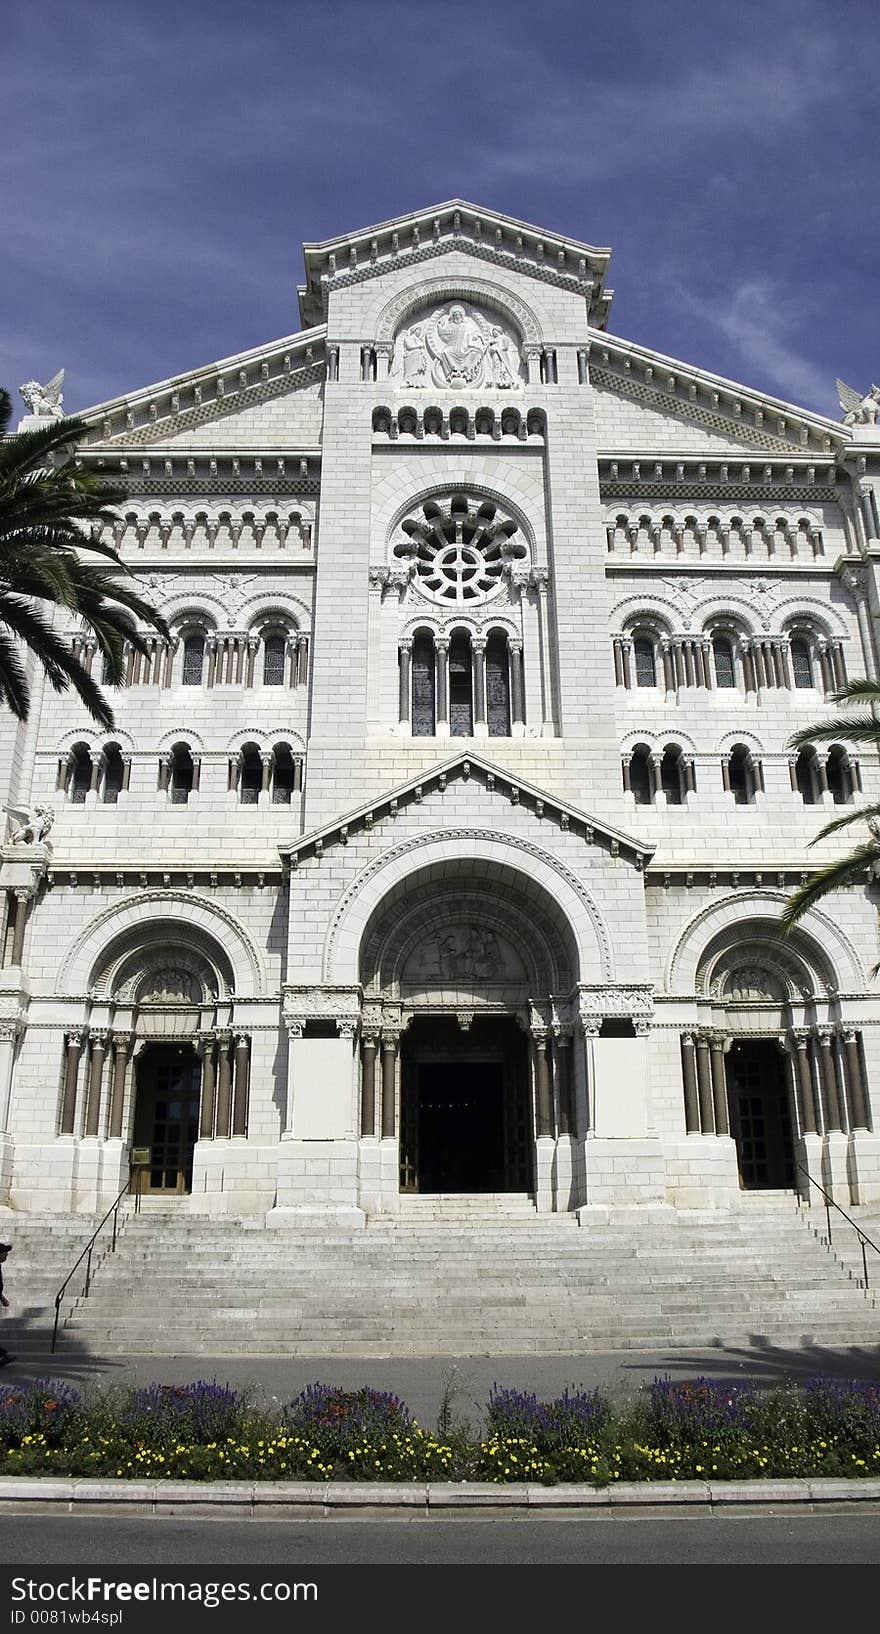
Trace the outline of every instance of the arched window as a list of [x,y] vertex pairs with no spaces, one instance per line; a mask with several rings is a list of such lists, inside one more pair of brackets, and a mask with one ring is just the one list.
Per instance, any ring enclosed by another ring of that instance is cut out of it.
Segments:
[[736,804],[749,804],[753,802],[756,784],[754,766],[750,751],[745,745],[739,744],[733,747],[728,758],[728,774],[729,786]]
[[656,687],[656,664],[654,642],[644,634],[636,637],[633,644],[633,650],[636,687]]
[[849,757],[845,749],[839,745],[833,745],[829,750],[826,761],[826,781],[835,804],[846,804],[852,799],[853,783]]
[[472,654],[470,636],[466,630],[453,632],[450,642],[448,660],[449,690],[449,723],[451,736],[473,736]]
[[413,641],[412,658],[412,706],[411,719],[413,736],[434,736],[436,727],[436,675],[434,641],[430,631],[422,630],[417,633]]
[[510,669],[507,634],[501,630],[493,630],[487,639],[485,659],[486,669],[486,701],[488,732],[489,737],[510,736],[511,730]]
[[821,795],[821,782],[817,754],[813,747],[805,747],[800,750],[795,761],[794,778],[797,790],[801,795],[804,804],[811,805],[820,803]]
[[683,760],[680,748],[676,745],[667,745],[662,756],[660,766],[660,783],[668,805],[679,805],[684,803],[685,793],[685,780]]
[[732,688],[736,686],[736,674],[732,641],[727,636],[713,635],[712,640],[713,657],[716,687],[721,688]]
[[274,746],[271,789],[271,800],[273,805],[290,805],[296,784],[296,766],[289,745],[282,743]]
[[650,752],[646,745],[642,744],[636,746],[631,755],[629,766],[629,780],[635,803],[640,805],[651,804],[653,799],[653,779]]
[[242,746],[240,761],[239,796],[241,804],[257,804],[262,786],[262,760],[259,748],[253,742]]
[[74,746],[71,752],[68,790],[71,803],[84,804],[91,785],[92,763],[90,750],[86,744],[81,743]]
[[178,743],[172,748],[169,784],[170,801],[174,804],[186,804],[194,785],[194,764],[190,748],[185,743]]
[[206,643],[204,635],[199,633],[191,633],[184,639],[183,652],[182,684],[190,686],[201,686],[203,677]]
[[263,645],[263,686],[284,686],[284,678],[286,641],[284,635],[273,633],[264,636]]
[[813,664],[809,643],[802,637],[796,637],[791,640],[790,647],[790,652],[793,682],[795,689],[810,689],[814,687]]
[[123,787],[124,775],[124,766],[121,752],[117,744],[110,744],[104,750],[104,766],[102,786],[102,803],[115,804]]

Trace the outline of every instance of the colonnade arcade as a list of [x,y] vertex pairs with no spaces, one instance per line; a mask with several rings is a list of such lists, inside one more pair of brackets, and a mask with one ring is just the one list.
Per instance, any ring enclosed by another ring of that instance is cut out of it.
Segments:
[[797,1161],[818,1175],[823,1145],[870,1129],[869,1097],[863,1038],[858,1022],[847,1020],[845,1002],[838,997],[835,972],[825,952],[801,930],[783,943],[772,920],[742,922],[713,936],[697,967],[698,1023],[680,1032],[685,1121],[688,1134],[732,1136],[736,1143],[741,1184],[747,1188],[798,1186]]
[[402,1191],[527,1191],[535,1187],[534,1141],[576,1135],[583,1087],[574,1070],[570,995],[578,974],[577,948],[564,916],[549,895],[503,865],[483,863],[442,875],[430,868],[392,887],[369,921],[361,943],[360,1135],[398,1141]]
[[249,1033],[235,1026],[232,969],[224,950],[198,929],[160,920],[143,931],[127,932],[107,951],[93,975],[87,1012],[83,1021],[65,1029],[60,1075],[58,1134],[105,1142],[118,1141],[137,1150],[147,1192],[186,1192],[191,1189],[194,1142],[247,1136],[251,1045]]

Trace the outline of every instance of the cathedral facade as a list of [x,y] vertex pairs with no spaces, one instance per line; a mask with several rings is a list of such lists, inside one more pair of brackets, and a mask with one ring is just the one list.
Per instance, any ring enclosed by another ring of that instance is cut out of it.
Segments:
[[[871,879],[832,895],[783,940],[778,915],[792,889],[851,842],[808,848],[819,828],[854,803],[880,800],[877,755],[846,740],[791,752],[790,735],[834,710],[830,695],[850,678],[877,678],[880,443],[875,398],[856,399],[842,424],[615,337],[609,327],[608,252],[457,201],[306,248],[298,332],[93,408],[75,457],[127,491],[108,537],[169,622],[173,638],[130,656],[111,734],[35,675],[28,723],[0,718],[9,835],[2,849],[3,929],[0,975],[0,1203],[23,1210],[103,1211],[137,1163],[144,1190],[178,1210],[305,1223],[395,1215],[408,1195],[531,1196],[539,1212],[639,1204],[733,1208],[744,1190],[808,1190],[810,1173],[844,1205],[880,1201],[880,1010],[876,889]],[[70,642],[101,679],[87,631],[70,626]]]

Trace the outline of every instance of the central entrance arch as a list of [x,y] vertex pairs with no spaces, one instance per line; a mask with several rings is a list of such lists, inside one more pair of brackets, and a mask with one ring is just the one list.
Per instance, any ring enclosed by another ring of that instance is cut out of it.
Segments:
[[[459,857],[408,874],[386,894],[366,924],[359,952],[366,1027],[382,1040],[382,1134],[399,1131],[399,1179],[402,1192],[437,1193],[526,1192],[535,1188],[535,1137],[570,1130],[570,1085],[552,1082],[545,1051],[551,1020],[565,1009],[578,976],[577,946],[568,918],[546,889],[510,865]],[[395,1078],[387,1070],[391,1038],[400,1039]],[[561,1120],[554,1113],[554,1092],[566,1098]],[[396,1096],[397,1118],[389,1116],[388,1095]]]

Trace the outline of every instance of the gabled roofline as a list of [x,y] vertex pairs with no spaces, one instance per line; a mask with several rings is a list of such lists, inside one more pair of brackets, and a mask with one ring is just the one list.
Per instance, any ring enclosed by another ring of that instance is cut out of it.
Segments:
[[534,808],[538,816],[555,818],[562,829],[579,833],[587,845],[602,845],[613,856],[622,855],[640,869],[647,865],[656,848],[586,813],[582,809],[492,762],[480,754],[460,752],[321,826],[278,849],[283,861],[293,868],[308,852],[320,859],[327,843],[347,844],[353,830],[372,829],[376,821],[395,817],[402,805],[421,801],[424,795],[438,789],[444,793],[448,781],[460,777],[466,781],[475,773],[482,776],[489,790],[507,796],[513,804],[526,804]]
[[606,319],[612,293],[603,287],[612,251],[542,229],[518,219],[456,198],[371,226],[303,246],[307,282],[297,289],[304,324],[326,320],[330,289],[361,281],[393,265],[414,265],[458,246],[481,259],[514,268],[524,274],[569,289],[586,299],[591,320],[600,328]]
[[833,456],[852,441],[852,428],[791,402],[765,394],[743,384],[639,344],[591,327],[588,333],[590,374],[603,370],[638,388],[640,394],[655,395],[659,403],[674,397],[684,411],[690,406],[715,412],[730,420],[732,431],[738,425],[808,450]]
[[164,431],[174,433],[191,412],[240,394],[241,406],[247,406],[248,393],[281,376],[319,367],[323,375],[326,325],[320,324],[240,353],[229,356],[80,411],[76,417],[85,420],[93,434],[90,441],[114,438],[168,421]]

